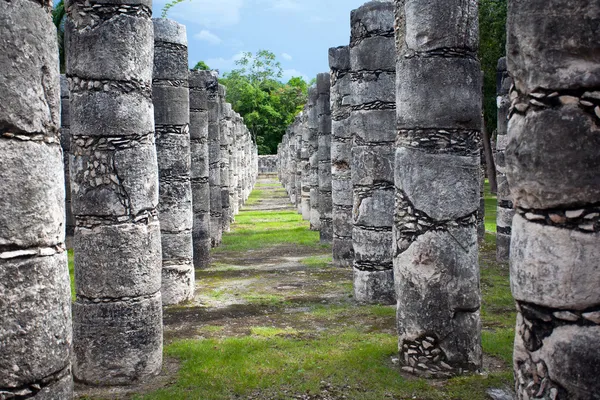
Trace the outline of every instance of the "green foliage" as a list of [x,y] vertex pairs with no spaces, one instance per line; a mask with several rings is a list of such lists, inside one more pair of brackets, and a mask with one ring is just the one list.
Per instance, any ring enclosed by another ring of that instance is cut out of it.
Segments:
[[209,66],[203,61],[199,61],[193,68],[193,70],[199,70],[206,71],[211,70]]
[[64,5],[64,0],[60,0],[54,7],[52,13],[52,19],[55,26],[57,30],[57,39],[59,52],[60,68],[61,73],[65,72],[66,59],[65,59],[64,36],[64,25],[66,17],[66,11]]
[[480,48],[479,55],[484,73],[484,112],[485,122],[490,135],[496,130],[497,122],[496,85],[497,77],[497,60],[505,55],[506,49],[506,32],[507,0],[481,0],[479,8],[480,40]]
[[172,0],[171,2],[167,2],[164,6],[162,10],[161,15],[162,18],[166,18],[170,9],[179,4],[183,2],[185,0]]
[[227,87],[227,101],[232,104],[233,109],[243,117],[246,125],[255,139],[260,154],[275,154],[287,127],[292,123],[296,115],[302,110],[307,98],[308,85],[301,77],[294,77],[284,84],[280,80],[283,74],[281,65],[272,52],[265,50],[260,50],[255,54],[248,52],[243,54],[242,58],[236,62],[237,68],[223,75],[225,76],[219,81]]

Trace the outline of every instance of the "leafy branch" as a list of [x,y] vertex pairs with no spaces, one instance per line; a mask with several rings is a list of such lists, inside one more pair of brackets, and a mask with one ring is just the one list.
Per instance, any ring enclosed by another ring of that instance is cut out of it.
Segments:
[[170,9],[177,5],[181,3],[186,0],[173,0],[173,1],[166,3],[162,10],[161,15],[162,18],[166,18]]

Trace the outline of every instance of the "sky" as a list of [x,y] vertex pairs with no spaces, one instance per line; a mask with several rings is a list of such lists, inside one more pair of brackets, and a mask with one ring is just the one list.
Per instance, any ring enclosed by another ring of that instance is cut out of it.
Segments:
[[[348,44],[350,35],[350,12],[364,4],[367,0],[184,0],[169,10],[168,17],[187,26],[190,68],[202,60],[222,74],[235,68],[235,61],[245,52],[255,53],[261,49],[272,51],[282,65],[284,82],[295,76],[300,76],[309,81],[319,73],[329,71],[328,60],[328,48]],[[155,18],[160,16],[166,0],[155,0],[153,6]]]

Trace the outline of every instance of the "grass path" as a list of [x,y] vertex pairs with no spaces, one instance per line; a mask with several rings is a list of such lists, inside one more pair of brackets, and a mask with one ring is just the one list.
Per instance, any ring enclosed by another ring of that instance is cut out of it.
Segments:
[[[231,232],[224,235],[223,246],[213,251],[211,268],[196,272],[197,288],[195,300],[189,304],[167,308],[164,315],[165,331],[165,370],[159,379],[126,390],[100,391],[78,388],[83,398],[97,399],[124,398],[155,400],[296,399],[324,400],[343,399],[369,400],[392,399],[454,399],[477,400],[487,399],[487,388],[512,388],[511,356],[515,315],[509,288],[507,266],[495,262],[495,237],[489,234],[481,250],[485,368],[482,374],[437,381],[428,381],[401,374],[396,363],[395,307],[357,305],[352,298],[352,271],[332,267],[329,247],[319,244],[319,237],[288,203],[284,190],[270,177],[263,177],[259,181],[246,206],[237,218]],[[490,209],[495,200],[488,195]]]

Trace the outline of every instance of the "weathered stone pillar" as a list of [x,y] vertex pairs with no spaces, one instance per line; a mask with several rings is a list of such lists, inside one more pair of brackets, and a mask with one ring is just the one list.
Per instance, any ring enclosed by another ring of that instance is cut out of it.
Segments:
[[71,193],[69,172],[70,144],[70,139],[71,135],[70,128],[70,107],[69,103],[70,95],[68,81],[65,75],[60,75],[61,111],[61,126],[60,130],[61,144],[63,152],[65,183],[65,202],[66,224],[66,236],[65,243],[67,248],[72,248],[72,244],[75,228],[75,221],[72,213],[71,202]]
[[150,1],[99,1],[92,7],[83,0],[71,0],[66,5],[68,12],[66,30],[68,62],[67,71],[71,92],[71,166],[72,206],[77,225],[74,238],[75,272],[77,299],[74,305],[74,374],[76,379],[93,385],[127,385],[160,372],[162,364],[161,236],[157,210],[158,200],[158,170],[154,136],[154,119],[152,99],[153,51],[153,28]]
[[59,129],[61,96],[56,45],[56,32],[51,18],[52,2],[4,1],[0,3],[0,99],[0,283],[0,399],[70,399],[74,395],[71,371],[71,304],[65,240],[65,187]]
[[194,266],[198,269],[203,269],[209,267],[211,242],[210,231],[210,201],[209,168],[208,131],[209,122],[208,111],[208,89],[215,84],[215,79],[209,71],[190,71],[189,76],[190,104],[190,129],[191,151],[191,178],[193,201],[193,248]]
[[210,225],[211,247],[218,247],[222,239],[222,209],[221,186],[221,176],[220,165],[221,161],[220,140],[220,125],[221,105],[220,98],[224,96],[224,87],[219,86],[216,75],[208,88],[208,108],[209,114],[208,137],[209,159],[210,210]]
[[294,122],[291,141],[295,142],[295,152],[290,155],[294,161],[294,169],[290,172],[295,175],[295,202],[294,204],[299,214],[302,214],[302,144],[302,135],[300,127],[300,117],[298,114]]
[[395,167],[396,193],[394,235],[394,269],[396,285],[400,359],[406,371],[425,376],[445,377],[465,371],[478,371],[482,364],[477,223],[477,215],[480,202],[480,166],[481,96],[481,69],[477,57],[478,35],[478,9],[476,0],[396,0],[398,53],[397,72],[397,145]]
[[231,216],[231,211],[229,195],[230,179],[230,170],[229,157],[231,141],[231,105],[225,101],[226,90],[224,86],[222,89],[223,95],[220,99],[221,101],[221,111],[222,109],[220,124],[220,155],[221,159],[220,164],[220,173],[222,212],[221,222],[222,232],[230,232]]
[[301,213],[304,220],[310,221],[310,177],[311,173],[310,156],[314,144],[311,140],[311,132],[307,127],[308,103],[302,112],[298,115],[299,121],[298,125],[299,133],[302,138],[300,166],[299,166],[301,174]]
[[506,62],[506,58],[502,57],[498,62],[497,91],[498,96],[497,99],[498,108],[497,117],[497,133],[496,156],[497,180],[498,185],[497,196],[498,203],[497,208],[497,230],[496,234],[497,254],[497,260],[501,262],[507,262],[509,259],[512,223],[514,215],[514,209],[506,174],[506,168],[505,153],[507,142],[508,115],[510,107],[509,90],[512,85],[512,79],[508,74]]
[[297,152],[296,146],[297,142],[293,133],[294,126],[292,125],[288,131],[288,135],[286,135],[286,156],[289,161],[286,168],[286,185],[289,195],[290,201],[295,205],[297,204],[296,183],[296,174],[297,164],[295,156]]
[[318,178],[319,198],[320,232],[320,239],[321,243],[332,243],[333,237],[332,204],[332,186],[331,163],[331,135],[332,123],[330,103],[330,73],[321,73],[317,75],[317,83],[318,99],[317,103],[318,119]]
[[392,257],[392,229],[394,196],[393,175],[393,147],[395,136],[394,124],[395,118],[395,101],[394,82],[395,78],[394,23],[393,3],[389,2],[371,1],[351,13],[351,41],[349,50],[351,71],[351,97],[352,110],[349,123],[353,138],[351,173],[353,188],[353,215],[354,287],[355,298],[360,302],[390,304],[395,302]]
[[519,399],[600,399],[600,353],[597,348],[600,337],[600,49],[597,32],[600,22],[600,4],[596,1],[577,0],[568,2],[534,0],[526,2],[509,1],[508,14],[507,55],[508,70],[515,83],[509,97],[513,100],[508,128],[508,144],[506,150],[506,171],[516,209],[513,226],[510,254],[511,286],[518,310],[514,356],[516,391]]
[[193,299],[195,280],[193,261],[193,252],[192,229],[193,225],[192,206],[190,142],[189,125],[188,53],[186,27],[168,18],[153,19],[155,44],[153,87],[153,94],[156,142],[159,176],[159,203],[158,207],[162,241],[162,279],[161,290],[163,305],[176,304]]
[[239,194],[238,190],[239,180],[239,146],[240,124],[240,120],[241,118],[237,112],[233,116],[233,122],[232,143],[231,147],[232,151],[231,156],[232,176],[230,194],[230,205],[232,209],[232,214],[234,218],[239,212]]
[[318,176],[318,129],[319,125],[317,100],[318,102],[318,90],[316,85],[308,89],[308,102],[306,106],[306,127],[309,157],[308,160],[308,174],[307,179],[309,196],[310,212],[309,223],[310,221],[310,229],[317,231],[320,229],[319,197]]
[[351,164],[352,132],[350,124],[351,105],[344,101],[351,96],[350,54],[348,45],[329,49],[329,63],[331,71],[331,99],[332,133],[331,154],[333,218],[333,241],[332,248],[334,265],[338,267],[352,267],[354,260],[354,254],[352,238],[353,226],[352,222],[353,192],[351,176]]

